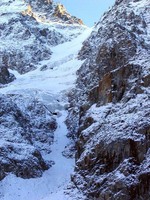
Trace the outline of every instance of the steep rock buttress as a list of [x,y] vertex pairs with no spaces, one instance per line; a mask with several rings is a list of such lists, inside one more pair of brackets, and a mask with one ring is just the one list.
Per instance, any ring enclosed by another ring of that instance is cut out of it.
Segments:
[[116,200],[123,199],[127,200],[140,199],[147,200],[150,196],[150,128],[150,69],[149,65],[150,61],[150,4],[148,0],[125,0],[119,1],[117,0],[115,4],[102,18],[96,25],[90,37],[85,42],[79,54],[79,59],[86,59],[84,63],[78,71],[78,76],[76,89],[69,94],[70,103],[69,114],[67,122],[70,129],[70,133],[74,136],[76,143],[76,163],[75,172],[72,176],[72,180],[77,188],[81,190],[87,197],[87,199],[99,199],[97,200],[112,199]]

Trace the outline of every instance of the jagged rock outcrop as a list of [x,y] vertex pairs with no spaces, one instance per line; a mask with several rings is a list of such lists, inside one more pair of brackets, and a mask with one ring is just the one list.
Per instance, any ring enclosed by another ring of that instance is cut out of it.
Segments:
[[30,0],[26,0],[26,1],[28,4],[28,9],[26,10],[26,14],[27,14],[34,17],[35,19],[38,18],[43,21],[50,21],[64,23],[70,24],[74,24],[83,25],[83,24],[82,20],[77,18],[78,17],[72,16],[70,15],[65,8],[64,5],[63,5],[59,3],[55,3],[51,0],[44,1],[42,0],[36,0],[34,1]]
[[51,166],[51,163],[47,163],[42,156],[42,152],[50,152],[50,146],[52,143],[54,138],[53,133],[57,127],[56,121],[55,120],[44,105],[36,99],[27,95],[4,95],[0,94],[0,125],[1,123],[0,132],[0,136],[1,140],[0,145],[0,179],[4,178],[8,173],[13,173],[18,176],[24,178],[28,178],[41,176],[43,171],[47,169]]
[[9,73],[8,69],[4,66],[1,66],[0,69],[0,84],[6,84],[13,81],[15,78],[15,76],[13,74]]
[[58,17],[66,22],[70,24],[75,23],[80,24],[78,25],[83,25],[83,24],[82,20],[77,18],[78,17],[72,16],[67,12],[65,8],[62,4],[58,4],[55,8],[53,15],[56,17]]
[[[26,73],[37,68],[41,61],[46,60],[50,60],[52,52],[51,47],[55,46],[62,43],[70,40],[78,35],[83,31],[85,27],[79,25],[78,20],[75,19],[64,10],[62,16],[57,16],[59,12],[58,5],[50,1],[42,1],[38,0],[34,1],[26,1],[16,0],[14,1],[6,1],[0,3],[1,11],[0,15],[1,19],[0,26],[0,38],[1,42],[0,47],[0,65],[8,68],[17,70],[20,74]],[[63,20],[65,15],[67,19]],[[79,31],[75,32],[73,31],[78,29]],[[54,11],[57,10],[57,13]],[[70,25],[66,24],[69,23]]]
[[117,200],[123,199],[127,200],[134,199],[136,200],[141,199],[145,200],[149,199],[150,193],[150,136],[150,77],[149,73],[150,69],[149,65],[150,61],[150,13],[150,4],[148,0],[125,0],[119,1],[117,0],[115,4],[102,18],[97,24],[90,37],[84,43],[79,55],[79,59],[86,59],[84,63],[77,73],[78,76],[76,89],[69,94],[70,107],[67,123],[70,130],[70,135],[72,134],[76,141],[76,165],[74,174],[72,176],[72,180],[76,187],[84,193],[88,199],[102,200],[106,199]]

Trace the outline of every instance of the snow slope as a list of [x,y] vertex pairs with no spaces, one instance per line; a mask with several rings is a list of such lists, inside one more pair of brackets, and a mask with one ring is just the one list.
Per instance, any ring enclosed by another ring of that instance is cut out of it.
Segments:
[[[64,122],[67,116],[67,112],[64,108],[67,103],[66,93],[73,87],[76,77],[76,72],[81,65],[83,61],[79,61],[77,58],[78,51],[80,50],[83,41],[88,37],[92,30],[87,28],[83,33],[76,38],[70,42],[64,43],[52,48],[52,56],[50,60],[43,61],[39,64],[37,69],[22,75],[18,74],[18,72],[10,70],[14,73],[17,79],[13,82],[0,89],[0,92],[4,94],[28,94],[33,96],[40,101],[42,101],[47,108],[52,112],[56,112],[60,114],[56,116],[58,127],[54,134],[54,142],[51,148],[52,152],[47,155],[42,155],[48,160],[54,161],[54,165],[50,169],[45,172],[41,178],[31,179],[24,179],[18,178],[13,175],[9,175],[4,179],[0,183],[0,200],[29,200],[27,199],[35,200],[47,200],[70,199],[64,193],[64,189],[68,184],[70,179],[70,175],[73,171],[74,163],[74,159],[68,159],[62,155],[64,148],[68,145],[69,141],[66,136],[67,132],[66,126]],[[48,69],[41,71],[41,66],[47,65]]]
[[62,110],[62,116],[57,119],[59,126],[55,133],[55,141],[52,147],[52,153],[48,155],[49,159],[53,160],[55,163],[52,168],[49,169],[51,170],[46,171],[41,178],[31,179],[25,179],[17,178],[13,175],[8,176],[2,181],[1,186],[1,199],[5,199],[14,200],[14,199],[19,200],[29,199],[36,200],[44,199],[47,196],[51,197],[51,193],[53,195],[53,199],[56,199],[55,195],[65,183],[69,182],[69,173],[67,173],[73,171],[74,161],[73,159],[68,159],[61,155],[64,148],[66,144],[67,146],[68,140],[66,137],[67,130],[65,125],[64,122],[66,116],[66,112]]
[[[77,59],[77,55],[82,46],[82,42],[88,37],[91,32],[90,28],[86,30],[82,34],[73,40],[69,42],[64,43],[51,48],[52,52],[52,58],[49,60],[42,61],[39,65],[37,70],[35,70],[23,75],[18,74],[16,71],[11,70],[11,72],[15,75],[17,79],[12,83],[1,89],[1,93],[19,93],[24,90],[40,90],[51,93],[56,94],[60,93],[64,90],[71,88],[73,84],[74,84],[76,71],[77,71],[83,62]],[[45,71],[41,71],[40,67],[44,65],[47,65],[49,69]]]

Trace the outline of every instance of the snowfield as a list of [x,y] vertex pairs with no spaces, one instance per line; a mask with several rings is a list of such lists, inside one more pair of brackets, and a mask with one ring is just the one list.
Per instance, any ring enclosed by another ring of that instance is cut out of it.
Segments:
[[[82,42],[90,35],[92,29],[84,27],[85,31],[78,29],[79,33],[78,37],[69,42],[66,42],[57,46],[51,48],[52,55],[50,60],[41,61],[38,65],[36,70],[20,75],[16,70],[9,70],[16,76],[16,80],[0,89],[0,93],[5,94],[19,94],[23,95],[27,94],[33,96],[37,100],[42,102],[47,107],[50,112],[55,112],[59,114],[56,117],[58,127],[54,134],[54,142],[51,147],[51,153],[49,154],[42,155],[46,160],[50,160],[54,162],[53,166],[48,170],[44,172],[42,178],[28,179],[24,179],[17,177],[13,174],[6,177],[0,182],[0,200],[29,200],[27,199],[35,200],[44,200],[73,199],[74,197],[70,197],[64,193],[70,181],[70,175],[73,171],[74,165],[74,159],[64,157],[62,153],[67,145],[69,144],[69,140],[66,136],[67,132],[66,126],[64,122],[68,113],[65,109],[67,105],[67,97],[66,95],[70,89],[74,87],[74,85],[76,78],[76,72],[79,68],[83,62],[83,61],[78,60],[77,55],[82,46]],[[42,65],[46,65],[46,69],[41,69]]]

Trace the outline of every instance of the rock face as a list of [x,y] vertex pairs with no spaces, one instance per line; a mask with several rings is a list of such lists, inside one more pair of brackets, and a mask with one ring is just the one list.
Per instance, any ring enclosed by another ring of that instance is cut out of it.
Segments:
[[79,59],[86,59],[84,63],[77,73],[78,76],[76,89],[69,94],[70,107],[67,122],[70,132],[76,140],[76,165],[74,174],[72,176],[72,181],[87,197],[87,199],[96,200],[112,199],[117,200],[123,199],[128,200],[139,199],[148,200],[150,195],[150,74],[149,76],[150,68],[150,10],[150,4],[148,0],[123,0],[121,1],[117,0],[115,4],[102,18],[97,24],[90,37],[84,43],[79,55]]
[[1,68],[0,66],[0,84],[6,84],[13,81],[15,78],[15,76],[13,74],[9,73],[8,69],[6,67],[2,66]]
[[[16,0],[14,1],[7,1],[0,3],[0,15],[1,19],[0,26],[0,41],[1,39],[0,48],[0,66],[4,66],[8,68],[17,70],[21,74],[26,73],[37,68],[41,61],[50,59],[52,54],[51,47],[55,46],[62,43],[70,40],[78,35],[80,31],[76,32],[75,30],[79,29],[83,30],[85,28],[83,26],[79,26],[78,19],[70,15],[63,9],[62,17],[60,14],[59,6],[51,1],[43,1],[39,0],[33,1],[26,1]],[[70,24],[68,27],[68,23]]]
[[53,141],[53,133],[57,126],[56,122],[51,115],[44,105],[35,99],[28,96],[16,95],[0,95],[0,125],[1,123],[0,134],[1,141],[0,144],[0,179],[4,178],[9,172],[13,173],[18,176],[24,178],[28,178],[40,176],[42,175],[42,172],[50,167],[50,163],[46,163],[43,158],[41,153],[47,151],[45,152],[50,152],[50,146]]

